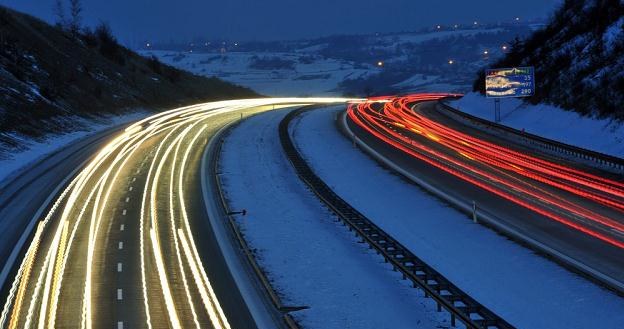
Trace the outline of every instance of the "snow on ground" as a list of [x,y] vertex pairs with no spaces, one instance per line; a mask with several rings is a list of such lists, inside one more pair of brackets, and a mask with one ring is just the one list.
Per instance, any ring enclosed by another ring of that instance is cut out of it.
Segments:
[[412,288],[378,256],[356,240],[300,181],[283,153],[278,134],[278,124],[287,112],[282,110],[270,112],[249,118],[233,130],[224,143],[220,170],[225,193],[232,209],[248,209],[247,216],[237,218],[238,222],[250,246],[256,250],[256,258],[281,296],[285,305],[309,305],[309,309],[290,313],[306,328],[442,328],[450,326],[448,314],[436,312],[435,304],[429,299],[425,299],[420,292]]
[[[524,105],[520,99],[506,98],[501,100],[501,123],[513,128],[522,129],[530,133],[569,144],[619,157],[624,157],[624,124],[612,120],[584,117],[575,112],[567,111],[548,105]],[[471,93],[456,101],[450,102],[452,106],[470,114],[493,121],[494,109],[494,100],[485,98],[476,93]]]
[[114,126],[138,120],[146,116],[148,111],[137,111],[135,112],[118,116],[104,117],[94,120],[88,120],[77,117],[74,121],[85,128],[78,131],[70,132],[65,134],[48,136],[44,141],[36,141],[18,136],[14,136],[26,149],[20,152],[11,154],[9,159],[0,160],[0,182],[3,182],[7,177],[12,176],[20,169],[31,163],[59,150],[65,146],[80,139],[95,133]]
[[439,80],[441,78],[438,76],[433,75],[417,74],[405,80],[395,84],[392,86],[399,87],[415,87],[427,85],[431,84]]
[[391,44],[390,47],[395,47],[398,45],[406,43],[421,43],[437,39],[443,39],[451,37],[467,37],[474,36],[478,34],[493,34],[505,31],[501,28],[487,28],[483,29],[450,30],[419,33],[403,33],[392,35],[387,35],[379,38]]
[[382,168],[355,147],[335,129],[334,119],[337,110],[315,110],[307,113],[291,126],[296,143],[315,171],[337,194],[401,242],[419,257],[428,263],[477,300],[519,328],[545,329],[560,328],[621,328],[624,321],[624,299],[595,285],[482,226],[475,224],[467,217],[411,184]]
[[[301,96],[322,94],[327,95],[336,95],[335,89],[340,82],[347,78],[352,79],[379,72],[379,68],[369,67],[358,67],[352,62],[328,58],[302,53],[254,52],[229,52],[225,53],[207,52],[146,51],[140,53],[145,56],[155,56],[164,63],[204,76],[216,76],[227,81],[251,88],[259,93],[274,96]],[[275,58],[292,62],[294,66],[290,68],[274,69],[260,69],[250,66],[258,59],[272,59]]]

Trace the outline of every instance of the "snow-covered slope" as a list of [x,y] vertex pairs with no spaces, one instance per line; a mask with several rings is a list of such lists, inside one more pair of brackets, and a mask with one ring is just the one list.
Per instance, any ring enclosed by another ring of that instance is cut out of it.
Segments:
[[[599,119],[580,115],[579,113],[567,111],[557,107],[543,104],[533,105],[523,103],[518,99],[508,98],[501,100],[501,123],[508,126],[547,138],[618,157],[624,158],[624,124],[613,119]],[[451,102],[452,106],[470,114],[489,120],[493,120],[494,112],[493,99],[488,99],[476,93],[469,93],[459,100]]]
[[348,78],[359,78],[371,74],[377,73],[379,69],[372,66],[357,65],[353,62],[345,60],[326,58],[301,52],[282,53],[230,52],[225,53],[217,52],[202,52],[144,51],[144,55],[155,56],[165,63],[203,76],[216,76],[225,80],[248,87],[260,93],[275,96],[283,96],[328,95],[335,94],[338,83]]
[[512,24],[513,25],[445,27],[431,31],[410,32],[389,34],[334,36],[315,39],[277,42],[235,43],[192,43],[188,45],[151,45],[140,51],[144,56],[154,56],[166,63],[205,76],[215,76],[234,83],[249,87],[268,95],[288,95],[335,94],[368,95],[372,94],[430,90],[443,91],[468,91],[476,69],[504,54],[502,46],[515,37],[528,34],[531,30],[528,25]]
[[[543,102],[550,103],[585,114],[611,116],[624,119],[624,38],[624,0],[578,0],[563,2],[561,7],[553,16],[549,24],[526,39],[514,45],[510,53],[494,66],[501,67],[526,66],[535,66],[536,94],[529,100],[533,103]],[[483,82],[482,77],[475,82],[475,90],[483,90]]]

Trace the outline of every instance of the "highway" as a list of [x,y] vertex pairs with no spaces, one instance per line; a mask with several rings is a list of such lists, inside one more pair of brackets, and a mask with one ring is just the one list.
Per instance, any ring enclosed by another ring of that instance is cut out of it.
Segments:
[[477,206],[477,217],[486,215],[589,268],[620,284],[624,281],[624,182],[611,174],[537,152],[519,144],[512,144],[496,136],[470,127],[441,114],[435,106],[439,99],[456,95],[438,94],[421,94],[350,105],[348,112],[348,126],[357,137],[377,152],[411,174],[453,199]]
[[[329,98],[295,98],[266,99],[214,102],[166,111],[132,124],[123,131],[110,130],[74,145],[46,160],[47,165],[36,165],[3,188],[0,225],[8,228],[2,234],[17,242],[23,234],[28,238],[23,248],[18,248],[15,264],[6,263],[11,274],[2,286],[4,300],[0,323],[2,328],[257,328],[256,322],[227,266],[207,219],[204,197],[201,187],[201,157],[210,138],[223,127],[249,115],[281,107],[330,103],[344,103],[347,99]],[[31,218],[35,218],[32,233],[26,230]],[[13,253],[4,246],[1,250],[4,256]]]

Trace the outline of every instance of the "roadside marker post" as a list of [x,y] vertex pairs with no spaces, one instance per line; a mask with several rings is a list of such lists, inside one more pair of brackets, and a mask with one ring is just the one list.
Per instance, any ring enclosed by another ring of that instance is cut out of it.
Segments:
[[476,201],[473,200],[473,221],[474,223],[478,223],[477,216],[477,208]]
[[500,110],[500,98],[495,98],[494,103],[495,107],[494,114],[494,120],[497,124],[498,123],[501,121]]

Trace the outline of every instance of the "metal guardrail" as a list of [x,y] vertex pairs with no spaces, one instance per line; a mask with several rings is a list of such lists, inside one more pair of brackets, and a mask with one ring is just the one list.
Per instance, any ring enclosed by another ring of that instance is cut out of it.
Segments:
[[536,146],[542,149],[566,155],[570,155],[583,160],[591,161],[606,168],[622,172],[624,171],[624,159],[560,142],[522,131],[497,123],[460,111],[441,101],[438,102],[440,106],[451,114],[457,116],[465,120],[471,121],[478,124],[497,129],[525,141],[529,144]]
[[302,108],[302,109],[291,112],[280,122],[279,133],[281,144],[289,160],[300,178],[322,202],[338,216],[345,225],[379,254],[384,257],[385,261],[392,264],[394,270],[402,273],[403,279],[410,280],[415,288],[420,288],[425,292],[425,296],[435,300],[439,311],[443,308],[451,314],[451,324],[455,327],[456,319],[460,321],[468,328],[514,328],[512,325],[476,301],[423,261],[341,198],[326,184],[317,176],[299,153],[291,139],[288,128],[290,122],[303,111],[309,110],[311,108]]
[[[282,319],[287,329],[301,329],[297,322],[288,313],[289,311],[301,309],[285,306],[282,302],[278,295],[275,291],[266,275],[257,262],[252,252],[242,234],[232,215],[226,215],[228,224],[249,264],[257,277],[275,308],[283,314]],[[241,121],[238,121],[226,127],[212,138],[218,138],[217,144],[214,151],[215,156],[212,157],[212,161],[209,165],[211,176],[218,192],[218,197],[225,214],[229,214],[231,211],[223,192],[220,176],[217,170],[221,154],[222,145],[224,140],[222,135],[228,132]]]

